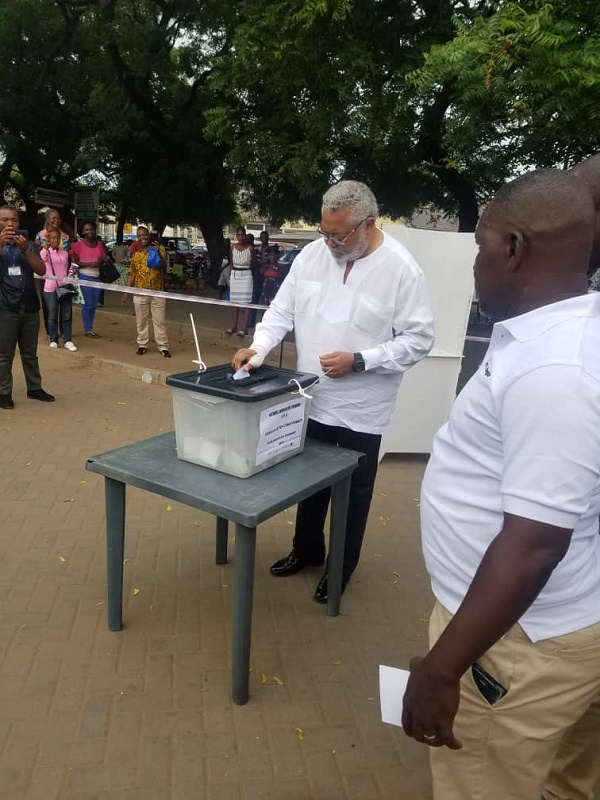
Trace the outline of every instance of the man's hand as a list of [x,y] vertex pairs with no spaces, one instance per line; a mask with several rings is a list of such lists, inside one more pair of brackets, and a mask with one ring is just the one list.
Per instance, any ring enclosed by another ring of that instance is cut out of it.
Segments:
[[328,377],[333,378],[340,378],[352,372],[354,361],[354,353],[341,351],[337,351],[320,356],[320,361],[321,367]]
[[125,303],[127,300],[128,295],[127,293],[123,293],[121,297],[121,304],[125,304]]
[[429,668],[428,658],[412,658],[410,665],[410,676],[403,703],[402,727],[409,737],[433,747],[446,746],[454,750],[462,748],[462,743],[454,737],[452,726],[459,705],[460,695],[460,685],[458,680],[448,680],[433,674]]
[[[256,351],[248,348],[241,348],[235,354],[232,361],[232,365],[235,371],[239,370],[242,366],[248,362],[256,353]],[[254,369],[252,364],[248,364],[248,370]]]
[[15,244],[15,239],[14,228],[7,226],[0,233],[0,246],[10,246]]
[[22,252],[26,253],[29,248],[29,244],[28,239],[23,236],[19,235],[15,235],[13,241],[13,242]]

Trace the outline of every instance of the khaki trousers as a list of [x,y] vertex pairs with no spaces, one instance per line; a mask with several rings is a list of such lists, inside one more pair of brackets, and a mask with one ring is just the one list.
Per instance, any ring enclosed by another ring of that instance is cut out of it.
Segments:
[[[489,705],[475,685],[470,670],[462,677],[460,706],[455,720],[454,733],[463,743],[463,750],[453,752],[447,748],[431,748],[434,800],[539,800],[543,794],[544,800],[593,800],[595,787],[600,783],[600,622],[573,633],[533,643],[527,637],[520,626],[516,625],[479,660],[479,665],[508,690],[506,695],[493,705]],[[436,642],[453,616],[436,602],[430,621],[430,647]]]
[[137,343],[139,347],[147,347],[150,340],[150,330],[149,328],[150,318],[152,319],[154,338],[159,350],[164,350],[169,348],[168,340],[166,331],[165,318],[166,300],[162,298],[158,298],[145,296],[134,296],[134,304],[136,316],[137,334]]

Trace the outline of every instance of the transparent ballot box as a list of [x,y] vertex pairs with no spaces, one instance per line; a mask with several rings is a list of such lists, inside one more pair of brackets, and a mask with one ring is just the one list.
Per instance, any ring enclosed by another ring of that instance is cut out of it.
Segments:
[[219,365],[200,372],[194,371],[168,376],[166,381],[172,390],[177,452],[177,456],[181,459],[242,478],[248,477],[301,452],[304,446],[310,403],[310,399],[299,394],[299,386],[305,388],[318,379],[315,375],[265,365],[250,372],[250,377],[237,381],[233,379],[233,368],[229,365]]

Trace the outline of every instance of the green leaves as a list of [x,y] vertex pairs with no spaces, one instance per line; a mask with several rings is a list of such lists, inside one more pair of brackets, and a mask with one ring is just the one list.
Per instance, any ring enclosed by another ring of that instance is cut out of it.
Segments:
[[537,2],[500,2],[494,13],[476,16],[471,23],[461,23],[454,39],[430,51],[422,67],[410,76],[411,83],[424,93],[443,82],[452,85],[454,112],[468,116],[475,126],[490,118],[498,129],[496,152],[516,152],[522,164],[553,165],[597,151],[599,142],[597,121],[600,101],[600,10],[596,3],[588,2],[554,4]]
[[40,183],[67,186],[93,169],[107,176],[114,201],[155,222],[199,222],[218,236],[222,224],[234,216],[237,201],[272,219],[318,217],[322,191],[333,181],[348,176],[369,182],[387,214],[406,214],[426,203],[474,223],[477,201],[485,200],[507,178],[524,167],[568,164],[597,150],[600,107],[600,8],[594,0],[572,0],[568,3],[447,0],[81,0],[14,0],[0,5],[2,92],[0,96],[0,148],[7,158],[2,176],[8,181],[14,166],[20,178],[16,187],[27,203],[32,187]]

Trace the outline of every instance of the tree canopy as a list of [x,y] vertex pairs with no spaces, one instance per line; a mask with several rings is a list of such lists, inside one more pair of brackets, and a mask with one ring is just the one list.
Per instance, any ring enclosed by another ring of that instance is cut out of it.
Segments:
[[252,208],[274,221],[318,217],[322,191],[342,177],[364,180],[372,186],[384,212],[404,216],[425,205],[458,215],[463,230],[475,227],[479,204],[518,170],[531,166],[567,166],[598,150],[599,11],[592,0],[555,4],[533,0],[518,3],[493,0],[173,0],[16,0],[0,5],[2,89],[0,93],[0,178],[5,197],[17,196],[33,214],[33,190],[38,184],[66,190],[79,182],[100,181],[119,219],[141,217],[161,227],[168,223],[198,223],[217,264],[223,225],[236,219],[236,208]]
[[444,44],[433,46],[426,56],[424,65],[411,76],[417,88],[425,95],[436,91],[439,85],[451,86],[453,105],[448,117],[448,148],[463,157],[481,147],[490,161],[510,155],[510,165],[543,167],[570,166],[598,150],[600,110],[600,6],[593,0],[574,0],[568,3],[530,2],[500,2],[492,14],[483,10],[471,19],[455,18],[456,35]]

